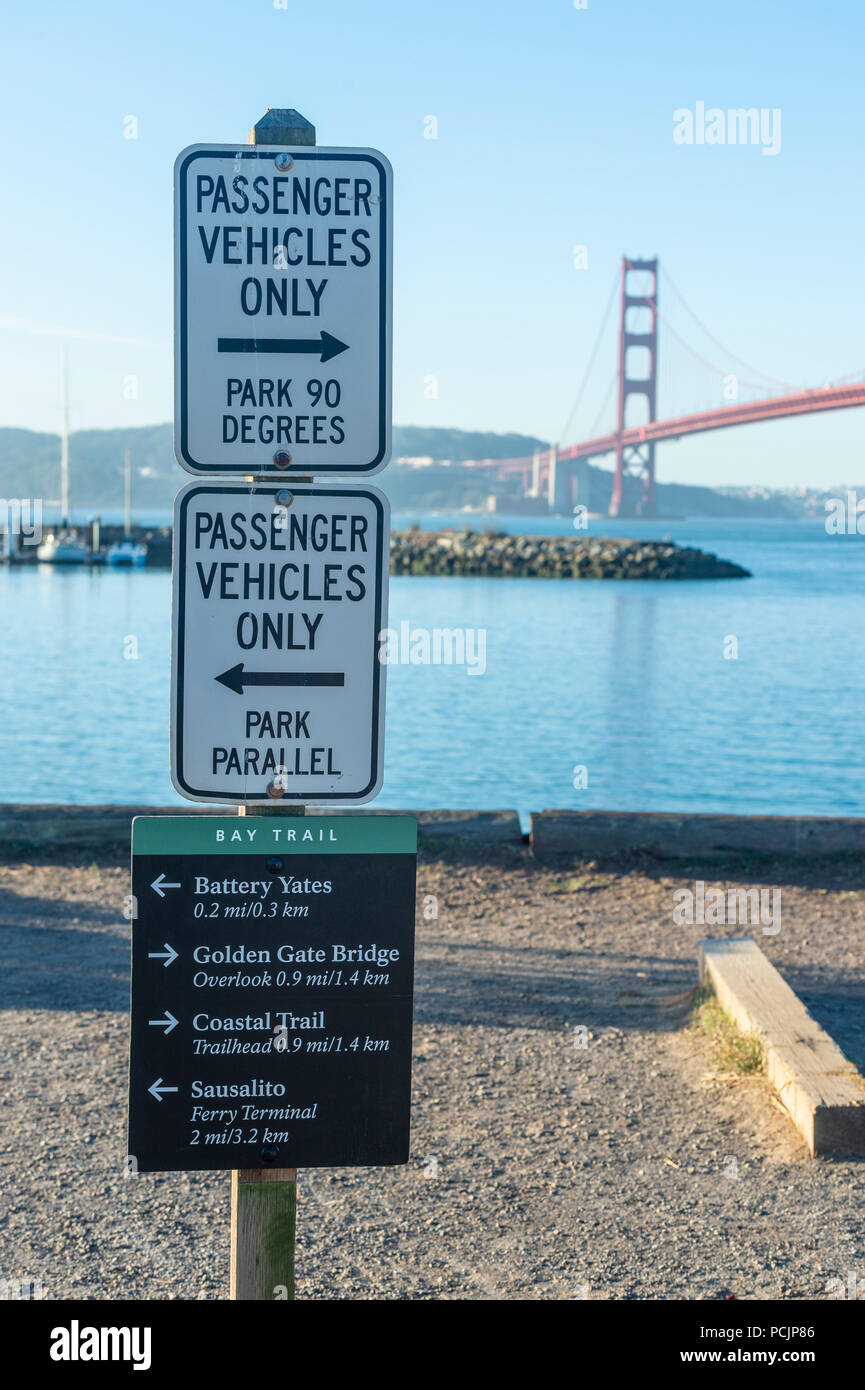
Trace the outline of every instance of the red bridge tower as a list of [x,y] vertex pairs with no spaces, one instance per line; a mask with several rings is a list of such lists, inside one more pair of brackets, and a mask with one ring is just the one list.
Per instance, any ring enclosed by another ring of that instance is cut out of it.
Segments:
[[[655,514],[655,443],[651,442],[623,443],[623,432],[627,428],[626,411],[628,398],[633,395],[645,396],[648,408],[646,420],[630,424],[649,423],[656,421],[657,393],[658,336],[657,304],[658,292],[658,260],[632,260],[623,256],[621,266],[621,292],[616,439],[616,468],[609,515],[616,516],[628,511],[650,516]],[[627,354],[633,349],[648,350],[648,373],[643,376],[631,376]],[[629,276],[640,272],[649,273],[653,279],[647,294],[630,293]],[[643,479],[640,497],[634,501],[624,495],[626,476]],[[632,322],[635,314],[641,322],[635,327]]]

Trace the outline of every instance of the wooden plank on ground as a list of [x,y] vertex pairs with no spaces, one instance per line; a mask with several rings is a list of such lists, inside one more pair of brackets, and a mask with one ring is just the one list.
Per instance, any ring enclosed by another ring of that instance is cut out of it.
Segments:
[[751,938],[703,940],[699,944],[700,977],[703,983],[714,991],[720,1006],[742,1033],[757,1036],[762,1043],[767,1076],[813,1154],[865,1152],[865,1080],[815,1019]]

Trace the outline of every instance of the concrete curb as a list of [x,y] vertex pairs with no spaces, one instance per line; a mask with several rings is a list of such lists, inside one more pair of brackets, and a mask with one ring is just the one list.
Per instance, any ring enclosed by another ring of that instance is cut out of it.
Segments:
[[[12,805],[0,805],[0,856],[16,857],[57,847],[95,853],[129,853],[132,818],[137,815],[208,816],[233,814],[231,807],[201,807]],[[420,844],[444,840],[482,845],[523,844],[523,838],[518,815],[515,811],[420,810],[403,812],[414,815],[418,822]],[[361,807],[339,809],[311,808],[310,815],[385,815],[398,813],[391,810]]]
[[627,850],[643,850],[662,857],[679,858],[747,851],[769,854],[819,855],[853,851],[865,852],[865,818],[773,817],[722,815],[549,810],[531,815],[531,844],[535,853],[607,854]]
[[[723,815],[550,810],[532,814],[530,840],[533,853],[593,856],[636,850],[671,859],[748,852],[772,855],[820,855],[850,852],[865,853],[865,818],[771,817]],[[134,815],[231,815],[229,807],[76,806],[0,804],[0,856],[17,857],[56,846],[85,852],[126,853],[129,848],[131,820]],[[409,810],[418,820],[421,844],[434,845],[437,841],[495,846],[521,846],[524,842],[517,811]],[[394,810],[361,807],[333,809],[313,808],[311,815],[394,815]]]

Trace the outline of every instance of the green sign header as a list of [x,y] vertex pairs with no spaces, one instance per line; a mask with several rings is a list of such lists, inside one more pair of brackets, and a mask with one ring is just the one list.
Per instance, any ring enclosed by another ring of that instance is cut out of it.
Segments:
[[417,846],[417,822],[410,816],[399,815],[315,816],[136,816],[132,823],[132,851],[138,854],[178,855],[194,853],[223,854],[228,855],[278,851],[283,854],[415,854]]

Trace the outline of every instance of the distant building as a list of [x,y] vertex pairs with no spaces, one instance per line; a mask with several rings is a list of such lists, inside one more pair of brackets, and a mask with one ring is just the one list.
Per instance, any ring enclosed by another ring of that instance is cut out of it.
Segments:
[[505,494],[489,494],[486,499],[484,510],[488,513],[496,513],[504,515],[549,515],[549,506],[546,498],[527,496],[515,493]]

